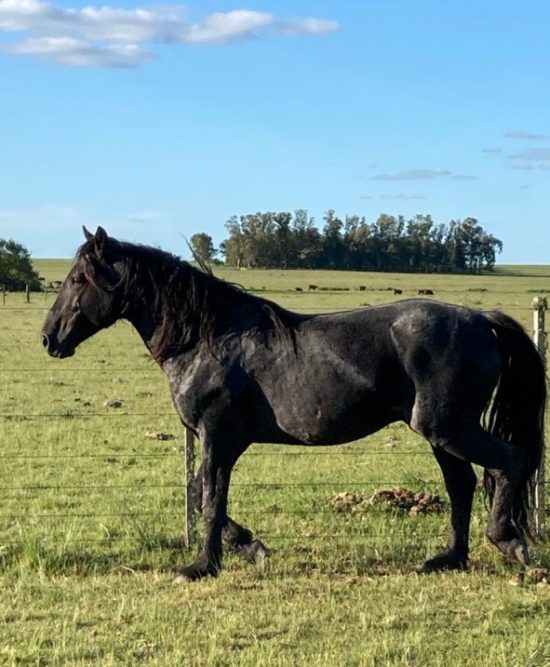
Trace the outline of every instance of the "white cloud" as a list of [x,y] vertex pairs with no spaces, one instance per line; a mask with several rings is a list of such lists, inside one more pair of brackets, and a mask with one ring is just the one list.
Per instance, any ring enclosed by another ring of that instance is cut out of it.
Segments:
[[510,165],[513,170],[530,171],[550,171],[550,147],[539,147],[537,148],[532,148],[510,156],[509,159],[511,160]]
[[550,161],[550,148],[533,148],[511,156],[511,158],[515,160],[528,161]]
[[236,10],[225,13],[215,13],[207,17],[201,22],[190,26],[182,35],[182,39],[188,42],[221,43],[239,39],[248,38],[256,34],[258,30],[264,29],[272,25],[274,21],[273,14],[247,10]]
[[403,201],[408,200],[419,200],[427,198],[425,195],[418,193],[413,193],[399,192],[397,193],[391,193],[380,195],[380,200],[395,200],[399,201],[399,200]]
[[293,35],[324,35],[339,30],[339,23],[334,20],[321,20],[313,18],[307,18],[307,19],[284,22],[280,24],[282,32]]
[[392,173],[383,173],[373,176],[368,180],[379,181],[419,181],[434,180],[444,178],[455,180],[477,180],[476,176],[465,174],[455,174],[449,170],[441,169],[410,169]]
[[12,41],[0,42],[0,49],[11,54],[25,54],[49,58],[66,65],[106,67],[137,66],[152,59],[154,55],[151,49],[141,45],[186,43],[199,44],[218,44],[271,34],[279,34],[289,36],[324,35],[339,29],[338,21],[311,18],[290,20],[281,19],[270,13],[244,9],[213,13],[196,22],[190,22],[183,7],[179,5],[157,8],[142,8],[124,9],[108,6],[89,6],[81,9],[59,7],[45,0],[0,0],[0,32],[12,36]]
[[548,135],[521,130],[515,130],[507,132],[503,135],[506,138],[512,139],[533,140],[544,140],[550,138]]
[[433,180],[442,177],[451,176],[451,171],[440,169],[411,169],[390,174],[390,173],[379,174],[370,178],[369,180],[386,181],[397,181],[420,180]]
[[41,37],[25,40],[5,47],[5,51],[12,54],[22,54],[39,56],[53,60],[61,64],[73,66],[100,67],[134,67],[152,60],[156,56],[134,44],[114,44],[100,45],[68,37]]
[[73,38],[130,42],[151,40],[166,41],[179,38],[185,26],[182,8],[176,8],[165,10],[136,9],[126,10],[106,6],[98,7],[91,6],[80,9],[70,9],[59,8],[43,0],[0,0],[0,30],[9,31],[26,31],[51,36],[69,35]]

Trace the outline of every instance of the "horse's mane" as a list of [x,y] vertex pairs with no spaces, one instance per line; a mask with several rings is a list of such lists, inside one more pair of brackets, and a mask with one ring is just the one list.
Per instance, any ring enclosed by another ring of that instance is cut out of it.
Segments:
[[[155,341],[153,355],[159,362],[194,345],[199,339],[205,341],[212,352],[216,336],[232,334],[231,330],[220,332],[217,323],[217,316],[222,306],[227,310],[228,305],[247,305],[258,312],[258,323],[272,330],[279,341],[295,344],[295,326],[299,316],[264,298],[250,294],[241,286],[216,277],[204,263],[197,268],[173,254],[153,247],[109,239],[105,252],[109,255],[109,263],[119,260],[122,264],[121,278],[116,286],[126,293],[131,290],[133,299],[144,299],[147,294],[154,294],[154,301],[151,305],[154,315],[161,324],[160,332]],[[84,243],[77,252],[77,259],[84,259],[86,279],[96,288],[100,289],[92,260],[94,245],[93,239]]]

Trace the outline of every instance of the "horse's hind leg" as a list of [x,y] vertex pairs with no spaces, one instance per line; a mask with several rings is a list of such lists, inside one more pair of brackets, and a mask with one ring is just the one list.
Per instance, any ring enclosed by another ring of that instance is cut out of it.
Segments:
[[[245,559],[259,567],[263,567],[266,557],[269,553],[268,549],[260,540],[254,539],[253,533],[247,528],[239,524],[230,517],[226,515],[226,520],[222,530],[222,539],[227,546],[232,549],[243,555]],[[202,463],[193,482],[193,502],[195,510],[202,513],[203,484],[203,466]]]
[[491,512],[486,532],[487,538],[503,553],[509,558],[518,561],[524,565],[528,565],[529,557],[527,546],[520,532],[516,527],[511,519],[514,506],[520,493],[519,484],[519,474],[523,470],[523,466],[513,468],[511,474],[506,470],[491,468],[487,466],[486,471],[493,480],[494,490]]
[[477,481],[476,476],[470,463],[457,458],[440,449],[433,448],[433,452],[443,474],[451,505],[451,527],[447,545],[445,549],[435,556],[425,561],[421,568],[421,572],[429,572],[447,569],[466,569],[468,561],[468,546],[470,521],[473,497]]
[[448,437],[431,438],[432,444],[457,457],[484,467],[494,480],[494,493],[490,517],[486,533],[489,540],[509,558],[527,564],[529,558],[527,548],[520,530],[514,523],[513,518],[515,508],[522,503],[521,494],[521,483],[526,464],[524,453],[521,448],[492,436],[477,425],[468,431]]

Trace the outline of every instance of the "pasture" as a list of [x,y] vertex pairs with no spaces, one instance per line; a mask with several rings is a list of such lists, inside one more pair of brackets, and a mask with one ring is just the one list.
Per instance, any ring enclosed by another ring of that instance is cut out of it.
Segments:
[[[472,527],[470,572],[420,576],[414,568],[446,542],[448,504],[442,512],[410,513],[382,502],[355,504],[353,496],[397,487],[446,497],[442,477],[426,443],[400,423],[361,441],[335,448],[253,446],[236,465],[230,497],[230,513],[252,529],[273,552],[264,571],[228,552],[221,577],[174,587],[172,569],[194,558],[182,548],[184,500],[180,426],[163,376],[130,326],[123,322],[85,342],[74,357],[61,361],[48,358],[39,342],[39,331],[53,295],[34,295],[28,306],[22,294],[10,294],[0,309],[0,407],[1,509],[0,516],[0,664],[77,665],[364,665],[550,665],[550,586],[545,578],[550,562],[547,545],[533,549],[534,566],[522,575],[519,566],[507,564],[483,537],[487,514],[481,493],[477,495]],[[550,290],[550,267],[506,268],[490,276],[464,276],[282,271],[235,271],[219,268],[219,275],[291,308],[306,312],[343,309],[415,296],[419,290],[433,290],[433,298],[483,309],[499,308],[532,329],[531,299]],[[70,263],[44,259],[34,263],[47,281],[63,279]],[[173,441],[147,438],[148,431],[174,434]],[[114,398],[123,402],[117,409],[105,404]]]

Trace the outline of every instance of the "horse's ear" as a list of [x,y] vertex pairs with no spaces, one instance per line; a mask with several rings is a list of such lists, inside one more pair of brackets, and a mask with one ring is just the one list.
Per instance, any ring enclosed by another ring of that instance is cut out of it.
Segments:
[[83,231],[86,241],[90,241],[95,236],[83,225],[82,230],[83,228]]
[[107,233],[103,227],[99,226],[98,227],[94,236],[95,247],[95,251],[98,259],[101,259],[104,253],[105,248],[107,244],[108,238]]

